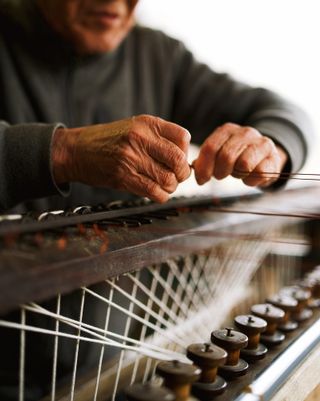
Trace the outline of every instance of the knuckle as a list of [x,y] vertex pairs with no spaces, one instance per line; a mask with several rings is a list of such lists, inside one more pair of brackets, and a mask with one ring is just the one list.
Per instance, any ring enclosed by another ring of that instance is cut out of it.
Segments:
[[161,193],[154,197],[155,200],[160,203],[164,203],[168,201],[169,199],[169,194],[165,193]]
[[161,180],[163,185],[171,187],[171,186],[175,185],[176,181],[175,176],[172,172],[168,171],[166,171],[162,173],[162,178]]
[[188,179],[190,175],[190,170],[189,172],[186,168],[185,170],[183,170],[179,178],[179,181],[180,183]]
[[145,114],[141,114],[139,115],[134,117],[134,120],[140,122],[147,123],[153,120],[154,117],[150,116],[152,115]]
[[172,193],[176,191],[174,190],[176,190],[178,186],[178,182],[175,182],[174,185],[173,184],[171,188],[170,188],[168,192],[171,194]]
[[163,120],[159,117],[146,114],[144,114],[140,116],[141,123],[142,122],[149,127],[151,127],[154,131],[158,133],[160,132]]
[[126,137],[127,143],[131,144],[135,142],[138,142],[141,136],[141,131],[132,127],[132,129],[131,129],[127,132]]
[[263,146],[271,150],[275,149],[275,145],[273,141],[269,138],[265,136],[262,136],[261,138],[261,142]]
[[226,151],[221,151],[218,158],[219,158],[219,162],[224,165],[231,166],[229,165],[233,164],[234,160],[233,156],[230,152]]
[[175,185],[171,185],[170,187],[164,187],[164,189],[167,193],[171,194],[174,193],[177,188],[177,185],[179,184],[173,184]]
[[259,137],[262,135],[254,128],[249,126],[245,126],[241,128],[241,135],[246,138],[254,138]]
[[251,128],[252,127],[250,127],[244,126],[246,127],[242,127],[241,130],[241,135],[245,137],[252,136],[253,132]]
[[232,129],[237,128],[240,126],[234,123],[228,122],[226,123],[224,123],[220,128],[224,130],[234,130]]
[[135,116],[133,119],[133,125],[132,123],[133,128],[138,127],[140,128],[139,131],[143,131],[143,129],[150,129],[156,133],[160,131],[161,123],[162,119],[158,117],[146,114],[140,114],[142,115]]
[[132,157],[132,151],[131,146],[127,144],[123,144],[118,150],[118,155],[120,162],[123,160],[130,160]]
[[155,182],[149,181],[148,182],[145,186],[146,194],[149,196],[155,196],[157,194],[158,186]]
[[185,162],[186,164],[185,154],[181,151],[173,151],[170,156],[172,161],[173,166],[175,170],[179,169]]
[[132,132],[137,132],[141,126],[141,116],[133,116],[129,118],[128,130],[127,135]]
[[241,158],[241,159],[237,161],[237,165],[236,166],[237,170],[246,172],[251,171],[251,166],[249,160],[246,158]]
[[204,156],[209,157],[214,156],[217,150],[216,148],[217,148],[213,139],[212,137],[212,139],[207,141],[203,146],[201,150]]

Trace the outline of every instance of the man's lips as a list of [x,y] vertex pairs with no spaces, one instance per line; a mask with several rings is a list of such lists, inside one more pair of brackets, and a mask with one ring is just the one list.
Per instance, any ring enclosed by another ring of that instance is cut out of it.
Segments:
[[89,17],[94,19],[101,24],[107,26],[111,26],[117,23],[121,20],[121,15],[118,13],[112,11],[108,11],[102,10],[104,11],[97,10],[93,10],[87,13]]
[[114,18],[118,18],[120,17],[119,13],[110,11],[104,11],[94,10],[89,13],[90,14],[94,16],[103,17]]

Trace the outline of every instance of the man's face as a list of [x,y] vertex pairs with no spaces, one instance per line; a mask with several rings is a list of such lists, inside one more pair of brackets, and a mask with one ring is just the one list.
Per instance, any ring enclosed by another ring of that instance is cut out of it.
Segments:
[[138,0],[37,0],[41,9],[52,28],[58,32],[68,40],[72,42],[78,52],[84,54],[90,54],[107,52],[116,48],[128,33],[133,24],[133,12]]

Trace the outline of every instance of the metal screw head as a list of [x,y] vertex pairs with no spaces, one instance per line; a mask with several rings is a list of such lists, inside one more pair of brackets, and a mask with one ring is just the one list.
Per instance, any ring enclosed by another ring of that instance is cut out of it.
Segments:
[[204,352],[212,352],[213,351],[211,347],[211,344],[209,343],[205,343],[204,345],[205,349],[204,347]]
[[225,334],[229,337],[233,336],[232,335],[232,332],[233,328],[228,327],[224,329],[228,332]]
[[248,319],[247,323],[248,321],[249,325],[250,323],[254,323],[255,321],[252,316],[249,316]]

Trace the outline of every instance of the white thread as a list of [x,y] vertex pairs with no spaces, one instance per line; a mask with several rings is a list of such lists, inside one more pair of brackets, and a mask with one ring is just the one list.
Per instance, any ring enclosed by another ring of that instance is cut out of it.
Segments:
[[156,270],[153,273],[157,279],[163,287],[165,291],[167,291],[170,296],[177,305],[179,305],[179,306],[185,317],[188,317],[188,310],[184,304],[182,303],[182,299],[178,297],[177,297],[176,293],[171,289],[165,281],[159,274]]
[[[151,358],[147,358],[146,366],[144,375],[143,380],[143,384],[146,381],[149,373],[152,361]],[[166,280],[166,281],[169,286],[172,287],[174,276],[171,270],[169,268]],[[169,294],[167,291],[163,291],[162,300],[161,298],[161,303],[166,304],[168,303],[169,298]],[[177,318],[178,321],[178,317],[175,312],[176,310],[175,306],[177,306],[178,305],[174,304],[171,309]],[[172,343],[168,345],[168,349],[174,348],[175,345],[176,344]],[[160,308],[159,314],[164,316],[164,311]],[[153,370],[150,381],[151,380],[153,380],[155,372],[155,370]],[[158,268],[154,267],[154,270]],[[153,278],[155,279],[155,277],[153,274]],[[159,325],[158,321],[156,324]]]
[[170,341],[174,341],[178,343],[183,347],[185,346],[185,342],[179,341],[175,337],[171,335],[171,333],[159,328],[152,323],[147,321],[144,321],[144,319],[137,315],[133,313],[132,313],[119,305],[102,297],[98,294],[87,288],[84,288],[85,290],[86,291],[103,302],[107,303],[114,307],[114,308],[119,310],[125,314],[132,317],[141,323],[145,324],[152,329],[157,332],[161,335],[168,338]]
[[180,285],[184,290],[185,294],[185,296],[187,296],[189,300],[189,305],[187,302],[186,304],[188,311],[191,305],[191,303],[196,311],[198,305],[196,302],[198,299],[198,295],[192,291],[192,288],[190,288],[190,283],[185,278],[175,263],[171,259],[170,261],[169,259],[168,264],[172,270],[175,274],[178,281]]
[[[120,377],[122,366],[124,355],[124,350],[122,350],[120,354],[116,376],[113,392],[112,399],[112,401],[115,401],[116,396]],[[133,301],[135,298],[137,294],[137,288],[138,288],[136,284],[134,284],[132,289],[132,293],[130,297],[131,301],[129,307],[129,312],[132,313],[134,308],[135,302]],[[124,332],[124,337],[128,337],[132,317],[129,315],[127,319]],[[139,270],[136,274],[136,275],[139,280],[140,275],[140,271]]]
[[[58,348],[58,340],[59,338],[56,334],[54,341],[53,365],[52,372],[52,378],[51,397],[51,401],[55,401],[56,383],[57,364]],[[56,314],[59,315],[60,313],[61,300],[61,296],[62,295],[58,294],[57,299],[57,303]],[[59,326],[60,322],[57,318],[55,326],[55,331],[59,333]]]
[[[148,297],[148,299],[152,300],[155,304],[159,306],[159,311],[158,315],[161,319],[162,320],[164,314],[165,314],[170,317],[171,320],[177,324],[177,316],[176,314],[172,312],[172,310],[167,307],[166,303],[163,302],[157,298],[154,294],[155,294],[152,290],[152,288],[149,290],[145,285],[138,281],[133,277],[129,274],[128,276],[133,282],[137,284],[137,285]],[[153,275],[153,280],[155,280],[155,278]]]
[[[153,310],[149,308],[133,296],[129,294],[115,284],[112,284],[108,281],[107,281],[110,285],[123,295],[140,308],[149,314],[162,324],[164,326],[169,329],[175,326],[176,325],[174,325],[163,318],[158,314],[153,311]],[[134,283],[135,287],[136,286],[138,284]],[[179,341],[179,338],[178,340],[175,341]]]
[[[21,330],[20,335],[20,351],[19,372],[19,401],[24,401],[24,394],[25,374],[25,330]],[[26,312],[22,307],[21,312],[21,326],[25,325],[26,319]]]
[[[139,358],[136,358],[133,368],[130,384],[132,385],[134,383],[136,376],[139,364]],[[157,283],[156,279],[153,277],[151,284],[150,291],[153,294],[155,294]],[[146,331],[146,327],[147,326],[143,325],[140,334],[140,339],[139,337],[140,342],[145,340]],[[151,309],[153,304],[153,299],[150,297],[148,297],[147,306],[148,309]],[[146,311],[144,318],[145,320],[149,320],[150,316],[151,315],[147,312]],[[136,282],[136,278],[131,275],[128,276],[135,282]],[[137,286],[139,286],[140,282],[137,282]]]
[[142,354],[149,357],[166,361],[167,360],[177,359],[182,362],[186,362],[186,358],[184,354],[176,352],[177,353],[171,352],[171,356],[165,348],[163,353],[151,350],[147,348],[139,347],[124,345],[120,343],[113,342],[109,342],[105,340],[95,339],[90,338],[61,332],[57,333],[56,331],[27,325],[23,325],[18,323],[11,322],[3,320],[0,320],[0,326],[9,328],[22,330],[34,332],[41,334],[45,334],[54,336],[56,335],[60,337],[72,339],[78,339],[78,338],[82,341],[93,343],[106,345],[121,349],[122,348]]
[[83,290],[82,292],[80,309],[79,320],[80,325],[78,331],[78,337],[76,343],[76,347],[74,359],[74,364],[72,378],[70,401],[73,401],[74,399],[75,386],[77,369],[78,358],[80,343],[81,323],[83,318],[83,314],[85,297],[85,291]]
[[[101,348],[99,360],[96,382],[94,394],[94,401],[98,400],[97,399],[98,392],[100,380],[102,365],[105,347],[104,344]],[[104,329],[105,333],[104,336],[105,338],[107,334],[106,332],[109,325],[109,324],[111,309],[110,305],[107,305],[107,311],[105,321]],[[114,291],[112,287],[110,290],[109,299],[112,300]]]
[[[172,356],[174,356],[172,352],[154,345],[144,343],[129,337],[125,337],[121,335],[108,331],[106,331],[97,327],[81,322],[81,324],[76,320],[60,315],[58,315],[45,309],[37,304],[31,303],[35,307],[31,307],[27,305],[24,305],[24,308],[29,311],[42,314],[59,320],[77,329],[81,328],[81,330],[94,336],[100,339],[103,339],[105,344],[112,346],[119,346],[119,343],[114,340],[108,339],[104,336],[108,335],[113,336],[122,340],[127,341],[140,346],[141,347],[145,346],[156,352],[160,352],[167,353]],[[103,335],[100,335],[95,331],[103,333]]]

